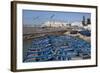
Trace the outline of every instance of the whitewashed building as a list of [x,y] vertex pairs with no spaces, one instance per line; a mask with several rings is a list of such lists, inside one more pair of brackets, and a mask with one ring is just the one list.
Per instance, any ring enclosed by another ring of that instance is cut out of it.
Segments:
[[71,23],[71,26],[83,27],[83,26],[82,22],[75,22]]
[[69,26],[68,22],[58,21],[46,21],[48,22],[43,22],[45,23],[41,26],[44,27],[62,27]]

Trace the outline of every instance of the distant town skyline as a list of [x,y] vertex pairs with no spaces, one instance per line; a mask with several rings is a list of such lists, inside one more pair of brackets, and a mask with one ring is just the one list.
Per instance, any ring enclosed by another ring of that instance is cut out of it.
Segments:
[[87,18],[91,18],[91,13],[86,13],[80,12],[82,13],[78,12],[68,12],[54,11],[44,11],[30,10],[23,10],[23,17],[22,15],[23,21],[23,25],[26,26],[42,26],[42,24],[48,21],[58,21],[71,23],[76,22],[81,22],[83,20],[83,16],[85,16],[86,20]]

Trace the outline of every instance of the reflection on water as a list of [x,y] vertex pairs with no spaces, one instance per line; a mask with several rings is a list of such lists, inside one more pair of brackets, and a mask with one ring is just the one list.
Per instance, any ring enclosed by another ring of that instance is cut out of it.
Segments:
[[62,61],[71,60],[86,59],[90,59],[91,57],[91,47],[90,43],[87,42],[79,38],[74,37],[65,35],[61,36],[47,36],[34,39],[28,40],[24,40],[23,43],[23,62],[36,62],[51,61]]

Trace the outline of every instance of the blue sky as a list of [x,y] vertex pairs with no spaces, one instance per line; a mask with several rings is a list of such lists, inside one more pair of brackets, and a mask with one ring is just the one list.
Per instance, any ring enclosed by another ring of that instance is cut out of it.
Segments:
[[72,12],[60,12],[56,11],[58,12],[54,11],[43,11],[29,10],[23,10],[23,24],[29,26],[41,26],[44,22],[49,21],[59,21],[70,22],[71,23],[77,21],[82,21],[83,17],[84,15],[87,20],[87,18],[91,18],[91,14],[90,13],[86,13]]

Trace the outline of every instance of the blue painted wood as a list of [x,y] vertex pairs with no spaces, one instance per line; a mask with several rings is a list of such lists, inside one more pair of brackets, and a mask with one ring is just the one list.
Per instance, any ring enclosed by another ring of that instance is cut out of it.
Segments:
[[24,61],[27,62],[33,62],[46,61],[50,61],[59,60],[57,61],[62,60],[71,60],[73,56],[74,57],[79,56],[85,57],[86,55],[89,56],[91,55],[91,47],[90,43],[87,42],[81,39],[76,38],[71,36],[47,36],[45,37],[44,37],[33,40],[32,45],[32,47],[28,48],[27,55]]

